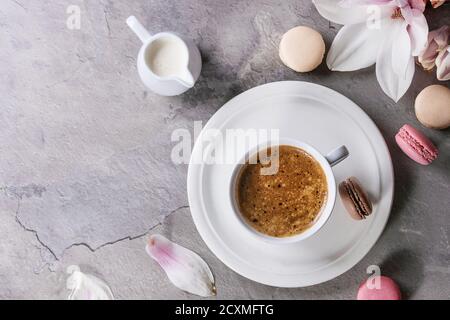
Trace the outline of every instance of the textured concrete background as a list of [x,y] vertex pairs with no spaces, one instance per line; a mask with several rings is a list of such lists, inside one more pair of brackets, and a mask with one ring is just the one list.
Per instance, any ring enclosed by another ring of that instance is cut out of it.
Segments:
[[[187,0],[79,1],[2,0],[0,8],[0,298],[66,298],[65,269],[69,264],[79,264],[83,270],[99,276],[109,284],[117,298],[196,298],[173,287],[157,264],[144,253],[146,234],[158,232],[199,253],[210,265],[215,275],[219,298],[338,299],[354,299],[358,285],[366,276],[365,269],[372,264],[381,265],[382,271],[398,280],[407,298],[416,299],[450,298],[450,292],[450,180],[450,146],[449,131],[424,130],[440,148],[440,158],[430,167],[420,167],[405,157],[394,144],[393,135],[405,122],[420,126],[414,116],[413,101],[418,92],[428,84],[436,82],[434,75],[418,70],[411,88],[397,105],[388,99],[378,86],[373,68],[354,73],[332,73],[323,65],[311,74],[299,75],[282,66],[276,53],[281,34],[291,27],[302,24],[314,27],[324,35],[328,48],[339,27],[321,18],[309,0],[264,1],[260,0]],[[237,94],[257,85],[277,80],[303,80],[325,85],[351,98],[369,114],[384,134],[393,157],[396,176],[396,195],[391,217],[385,232],[372,250],[357,266],[338,278],[317,286],[295,289],[280,289],[257,284],[234,273],[213,256],[200,238],[190,217],[185,188],[187,166],[176,166],[170,162],[170,134],[174,128],[192,128],[194,120],[208,120],[220,106]],[[136,15],[153,32],[170,30],[191,36],[201,49],[204,62],[201,78],[193,90],[179,97],[163,98],[146,91],[137,74],[135,58],[141,43],[124,24],[130,14]],[[68,30],[66,9],[71,3],[81,7],[81,30]],[[450,22],[450,7],[428,13],[433,28]]]

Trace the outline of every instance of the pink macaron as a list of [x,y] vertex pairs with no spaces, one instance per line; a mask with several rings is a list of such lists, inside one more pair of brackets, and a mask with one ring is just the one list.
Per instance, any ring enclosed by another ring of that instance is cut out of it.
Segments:
[[398,145],[407,156],[418,163],[424,165],[429,165],[432,161],[436,159],[438,155],[438,150],[430,140],[423,134],[420,131],[408,124],[406,124],[400,128],[399,132],[396,134],[395,139]]
[[360,285],[357,296],[357,300],[401,300],[401,294],[399,286],[391,278],[384,276],[375,276],[377,277],[370,278]]

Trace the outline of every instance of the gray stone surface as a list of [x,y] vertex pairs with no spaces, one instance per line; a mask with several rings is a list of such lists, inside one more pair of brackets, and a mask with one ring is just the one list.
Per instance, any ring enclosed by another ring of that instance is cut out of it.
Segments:
[[[334,299],[352,299],[360,282],[366,277],[365,269],[372,264],[381,265],[382,271],[398,280],[407,298],[414,299],[450,298],[450,196],[450,146],[449,131],[424,130],[440,148],[440,157],[432,166],[422,167],[407,159],[395,146],[393,136],[397,129],[406,122],[419,126],[413,112],[413,101],[418,92],[428,84],[437,82],[434,75],[418,70],[408,93],[396,104],[384,96],[377,83],[373,68],[351,73],[332,73],[323,65],[311,74],[299,75],[282,66],[277,56],[277,45],[283,31],[300,24],[312,26],[323,34],[328,47],[339,27],[321,18],[310,1],[215,0],[52,1],[26,0],[2,0],[0,7],[0,232],[0,299],[66,298],[65,270],[68,265],[77,264],[109,283],[116,297],[125,299],[178,298],[196,298],[173,287],[157,264],[146,255],[143,248],[148,234],[159,232],[199,253],[210,264],[216,277],[219,298]],[[207,248],[196,231],[189,213],[185,187],[187,167],[174,165],[170,159],[171,148],[170,133],[177,128],[192,128],[194,120],[207,120],[218,108],[235,95],[257,85],[278,80],[303,80],[322,84],[343,93],[360,105],[372,118],[383,132],[393,157],[396,176],[396,195],[391,217],[384,234],[366,257],[347,273],[329,282],[308,288],[280,289],[257,284],[238,275],[223,265]],[[201,49],[204,63],[201,77],[195,88],[182,96],[169,98],[159,97],[147,91],[137,77],[135,59],[140,43],[125,25],[125,19],[132,14],[136,15],[152,31],[173,30],[192,37]],[[68,30],[66,9],[71,3],[81,7],[81,30]],[[450,10],[448,6],[428,14],[433,28],[450,22]]]

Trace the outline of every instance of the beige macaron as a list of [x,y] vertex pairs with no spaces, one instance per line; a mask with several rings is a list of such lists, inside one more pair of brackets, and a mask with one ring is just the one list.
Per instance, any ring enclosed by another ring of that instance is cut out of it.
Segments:
[[313,70],[320,65],[323,59],[325,51],[325,44],[322,35],[314,29],[304,26],[298,26],[287,31],[282,38],[279,47],[279,55],[283,63],[290,68],[298,72],[308,72]]
[[450,125],[450,89],[442,85],[430,85],[420,92],[415,101],[415,112],[418,119],[424,126],[436,129],[447,129]]

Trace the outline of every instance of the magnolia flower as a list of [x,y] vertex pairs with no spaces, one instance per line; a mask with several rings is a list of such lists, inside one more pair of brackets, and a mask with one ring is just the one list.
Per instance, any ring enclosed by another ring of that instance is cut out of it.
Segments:
[[368,67],[376,63],[376,76],[383,91],[394,100],[398,101],[404,94],[410,86],[415,70],[414,57],[419,55],[426,48],[428,32],[428,25],[423,13],[425,9],[425,0],[312,0],[321,15],[333,22],[344,25],[335,37],[327,57],[327,65],[331,70],[342,71],[353,71]]
[[437,79],[443,81],[450,80],[450,45],[448,45],[445,49],[441,51],[436,59],[437,73]]
[[434,68],[436,59],[440,53],[447,47],[450,37],[450,26],[444,26],[436,30],[430,32],[428,36],[427,46],[425,52],[424,50],[420,56],[419,54],[418,60],[425,70],[430,70]]

